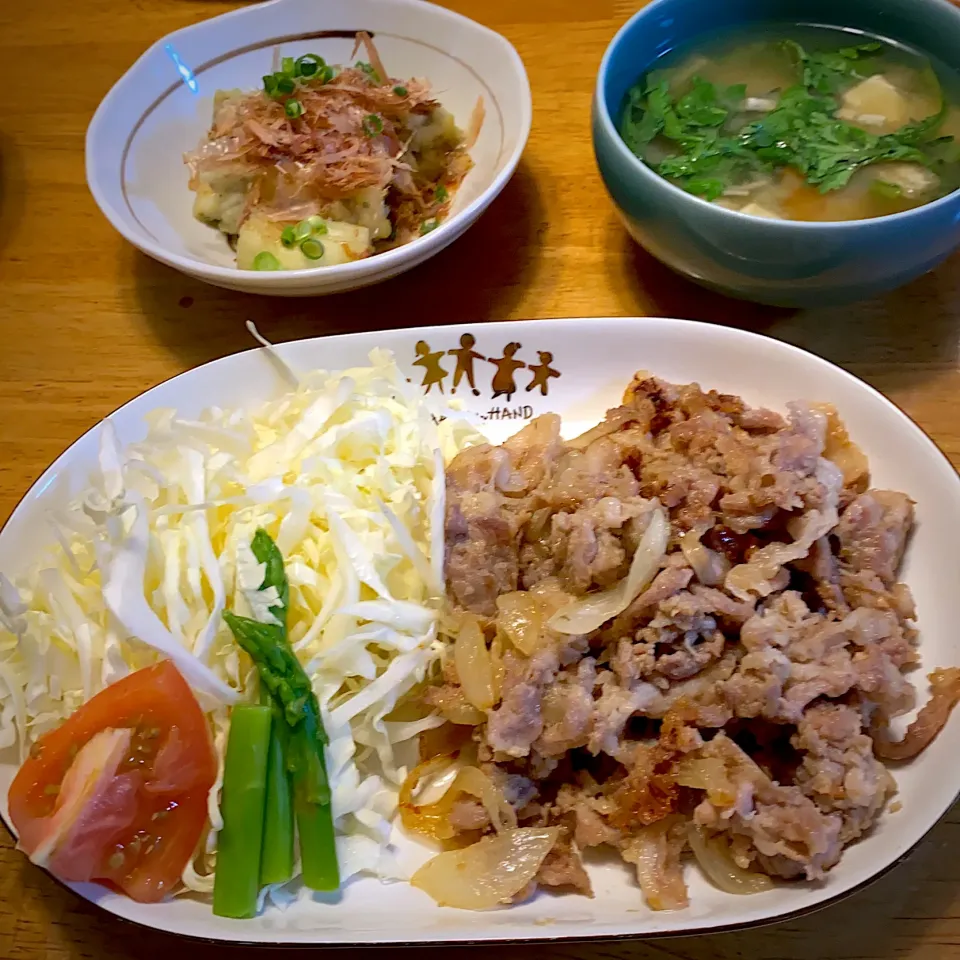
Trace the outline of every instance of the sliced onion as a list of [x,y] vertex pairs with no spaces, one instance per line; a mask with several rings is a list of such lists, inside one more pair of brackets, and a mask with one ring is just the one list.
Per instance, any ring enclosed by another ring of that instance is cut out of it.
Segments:
[[730,564],[725,556],[709,549],[700,542],[701,532],[697,530],[689,530],[679,538],[680,546],[685,558],[695,573],[700,583],[709,586],[715,586],[721,583],[730,569]]
[[416,766],[401,786],[398,799],[401,821],[406,829],[440,840],[451,839],[457,832],[450,824],[449,817],[454,804],[464,793],[480,800],[493,827],[499,832],[516,828],[517,822],[516,813],[503,794],[483,771],[476,767],[459,764],[450,756],[439,756]]
[[[498,635],[493,640],[490,647],[490,653],[492,672],[494,702],[498,702],[502,696],[503,685],[506,673],[506,668],[503,657],[504,649],[504,640]],[[485,716],[481,715],[482,719],[486,719]]]
[[412,792],[413,798],[421,808],[433,806],[441,801],[456,780],[461,770],[461,765],[454,759],[450,757],[445,757],[447,764],[425,773],[415,784]]
[[688,906],[689,900],[680,857],[682,850],[675,842],[671,845],[671,830],[678,827],[677,817],[670,816],[651,825],[640,828],[623,849],[621,854],[625,860],[635,865],[638,881],[647,904],[653,911],[679,909]]
[[612,618],[623,612],[649,584],[657,572],[666,551],[670,529],[669,521],[665,510],[658,504],[652,515],[635,553],[627,577],[617,585],[605,591],[593,594],[563,608],[549,620],[548,626],[557,632],[569,635],[581,635],[590,633]]
[[439,840],[450,839],[455,833],[449,822],[449,812],[452,805],[452,798],[449,788],[438,801],[428,805],[415,803],[414,798],[423,780],[429,783],[448,769],[452,761],[451,756],[438,756],[416,766],[407,777],[401,786],[398,797],[398,806],[402,824],[407,829]]
[[478,618],[466,614],[462,619],[454,644],[454,661],[462,690],[469,703],[479,710],[486,711],[492,708],[495,701],[493,667],[491,658]]
[[517,817],[513,808],[487,775],[477,767],[468,766],[461,769],[453,785],[453,790],[470,794],[480,799],[494,828],[498,832],[517,828]]
[[710,801],[725,806],[735,803],[737,796],[736,786],[730,780],[725,763],[721,759],[714,757],[700,758],[686,757],[676,765],[676,781],[680,786],[707,791]]
[[505,635],[518,650],[527,656],[531,656],[542,643],[542,617],[535,597],[528,592],[518,591],[501,595],[496,599],[498,625]]
[[478,709],[468,702],[460,688],[452,687],[437,704],[438,710],[446,719],[455,724],[473,726],[483,723],[486,719],[486,714]]
[[511,900],[531,882],[559,836],[559,827],[544,828],[523,828],[508,830],[496,836],[487,837],[464,849],[441,853],[424,864],[412,877],[411,884],[424,891],[440,905],[473,910],[489,909]]
[[722,838],[709,836],[700,824],[691,824],[688,837],[689,844],[699,865],[709,880],[720,889],[731,894],[743,895],[761,892],[772,888],[773,880],[765,874],[745,870],[738,866],[733,859],[727,844]]

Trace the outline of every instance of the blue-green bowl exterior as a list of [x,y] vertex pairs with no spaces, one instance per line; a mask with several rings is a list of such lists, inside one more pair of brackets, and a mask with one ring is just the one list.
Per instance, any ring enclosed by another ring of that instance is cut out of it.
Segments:
[[739,24],[775,21],[830,24],[851,27],[893,38],[934,55],[960,72],[960,11],[946,0],[738,0],[654,0],[624,26],[611,43],[602,61],[594,99],[592,122],[594,150],[602,178],[631,236],[657,259],[702,284],[745,299],[789,307],[829,305],[865,298],[896,288],[935,267],[960,244],[960,191],[906,213],[870,220],[823,223],[766,220],[733,212],[688,194],[655,174],[629,151],[616,129],[626,92],[664,51]]

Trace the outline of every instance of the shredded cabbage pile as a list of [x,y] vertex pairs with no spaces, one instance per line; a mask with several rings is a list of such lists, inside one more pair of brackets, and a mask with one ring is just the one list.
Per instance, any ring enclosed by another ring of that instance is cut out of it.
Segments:
[[[328,759],[342,878],[364,871],[385,878],[398,876],[389,843],[397,789],[406,775],[397,749],[440,720],[416,712],[410,694],[440,657],[437,625],[443,590],[444,461],[479,438],[468,425],[406,381],[388,352],[374,350],[368,367],[297,377],[294,390],[255,409],[209,410],[193,421],[167,409],[149,414],[147,439],[121,450],[109,421],[104,424],[99,471],[82,497],[52,519],[58,540],[32,572],[13,583],[0,575],[0,747],[18,744],[22,756],[39,734],[58,724],[108,683],[166,656],[175,662],[208,712],[222,769],[230,704],[257,696],[256,671],[235,643],[221,616],[226,607],[248,616],[269,617],[269,598],[258,591],[264,576],[248,546],[258,526],[267,529],[284,555],[290,586],[290,640],[314,685],[330,740]],[[219,813],[219,776],[209,801],[211,828],[204,849],[183,875],[186,890],[211,891]]]

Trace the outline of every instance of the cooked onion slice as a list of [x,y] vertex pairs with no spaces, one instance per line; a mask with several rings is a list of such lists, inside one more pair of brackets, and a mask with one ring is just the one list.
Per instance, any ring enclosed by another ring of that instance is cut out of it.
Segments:
[[589,595],[583,599],[563,608],[549,620],[548,626],[557,632],[569,635],[583,635],[598,629],[602,624],[623,612],[649,584],[657,572],[667,548],[670,527],[666,512],[658,503],[635,553],[627,577],[615,586],[605,591]]
[[685,558],[692,568],[701,583],[708,586],[715,586],[721,583],[730,569],[729,561],[723,555],[709,549],[699,541],[703,533],[698,530],[690,530],[680,536],[680,546]]
[[540,644],[542,636],[542,619],[535,596],[525,590],[500,595],[496,600],[498,625],[514,647],[527,656],[531,656]]
[[709,837],[703,827],[692,823],[688,838],[689,845],[699,865],[709,880],[720,889],[726,892],[739,895],[751,894],[770,889],[773,885],[772,879],[767,875],[742,869],[733,860],[726,842],[722,838]]
[[429,895],[440,905],[472,910],[489,909],[511,900],[531,882],[559,836],[559,827],[544,828],[519,828],[506,831],[496,836],[486,837],[466,848],[441,853],[426,863],[413,875],[411,883]]
[[669,816],[653,824],[640,828],[621,850],[624,861],[635,864],[638,881],[648,906],[655,911],[678,909],[688,906],[689,900],[680,857],[686,839],[682,831],[682,820],[677,816]]
[[491,709],[495,701],[493,663],[479,621],[476,617],[464,614],[454,644],[454,661],[463,693],[470,704],[479,710],[484,711]]
[[711,802],[723,805],[731,805],[736,801],[737,793],[736,787],[730,780],[726,766],[721,759],[714,757],[688,757],[683,758],[676,767],[676,782],[683,787],[705,790]]
[[480,800],[494,829],[500,832],[514,830],[517,825],[516,813],[503,794],[483,771],[476,767],[462,765],[449,756],[439,756],[418,765],[408,776],[401,787],[398,800],[401,821],[406,829],[440,840],[452,839],[456,832],[449,822],[449,816],[456,800],[466,793]]

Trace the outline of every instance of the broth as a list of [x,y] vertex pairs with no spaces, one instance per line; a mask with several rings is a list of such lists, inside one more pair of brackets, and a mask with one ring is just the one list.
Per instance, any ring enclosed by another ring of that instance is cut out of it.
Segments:
[[729,209],[765,218],[816,221],[856,220],[884,216],[921,206],[957,190],[960,180],[960,76],[908,48],[874,36],[833,27],[772,24],[720,36],[711,42],[669,52],[628,93],[619,129],[628,147],[657,173],[686,190]]

